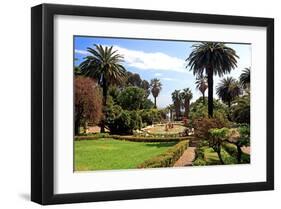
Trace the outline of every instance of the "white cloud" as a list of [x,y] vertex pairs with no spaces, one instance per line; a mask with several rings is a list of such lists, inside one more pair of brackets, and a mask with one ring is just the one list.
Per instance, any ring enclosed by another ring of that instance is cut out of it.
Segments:
[[[186,65],[185,60],[175,57],[166,54],[161,52],[145,52],[137,50],[133,50],[121,47],[116,45],[113,48],[123,55],[126,63],[128,66],[133,67],[144,70],[170,71],[185,73],[191,73],[185,67]],[[75,53],[80,54],[86,56],[90,54],[88,51],[84,50],[75,49]],[[155,73],[155,76],[162,76],[162,73]]]
[[177,79],[172,78],[168,78],[166,77],[161,79],[167,81],[173,81]]
[[84,50],[75,49],[75,53],[78,54],[80,54],[86,56],[90,54],[88,51]]
[[188,73],[188,71],[185,67],[186,65],[185,60],[175,57],[166,54],[161,52],[146,52],[124,48],[119,46],[114,46],[114,47],[119,53],[123,55],[127,65],[133,67],[144,70],[173,71],[185,73]]
[[160,73],[156,73],[153,75],[158,76],[162,76],[164,74]]

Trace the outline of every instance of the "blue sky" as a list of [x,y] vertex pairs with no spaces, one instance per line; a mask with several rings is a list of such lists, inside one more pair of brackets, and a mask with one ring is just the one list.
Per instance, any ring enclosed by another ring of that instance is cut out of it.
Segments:
[[[165,107],[172,103],[171,94],[175,89],[181,89],[189,87],[192,90],[193,96],[192,102],[202,95],[195,87],[195,77],[186,65],[185,59],[188,57],[192,50],[192,45],[197,42],[181,41],[146,40],[140,39],[110,38],[74,36],[74,51],[76,60],[74,64],[77,65],[82,62],[84,57],[87,56],[87,47],[94,47],[94,44],[98,44],[112,46],[117,49],[119,53],[123,55],[125,61],[123,64],[127,71],[140,74],[141,78],[149,81],[154,78],[159,78],[163,86],[158,98],[157,99],[158,107]],[[231,76],[235,78],[238,78],[244,68],[251,66],[251,44],[228,44],[226,45],[234,49],[239,57],[238,62],[238,66],[229,74],[224,76]],[[214,87],[216,87],[220,79],[217,75],[214,79]],[[205,94],[207,95],[207,90]],[[151,94],[150,97],[152,99]]]

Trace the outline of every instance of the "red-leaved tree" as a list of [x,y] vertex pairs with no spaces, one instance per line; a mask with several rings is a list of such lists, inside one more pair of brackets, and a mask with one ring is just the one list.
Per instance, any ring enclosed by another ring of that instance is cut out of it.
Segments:
[[74,83],[75,93],[75,135],[79,135],[79,127],[84,126],[88,122],[95,123],[93,124],[98,124],[100,121],[102,114],[102,97],[101,92],[98,85],[97,84],[93,79],[86,77],[80,76],[76,76],[75,79]]

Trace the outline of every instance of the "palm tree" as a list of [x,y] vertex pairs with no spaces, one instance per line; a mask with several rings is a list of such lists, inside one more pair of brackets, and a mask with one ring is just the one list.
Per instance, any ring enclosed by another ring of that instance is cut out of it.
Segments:
[[244,89],[250,88],[250,74],[251,68],[249,67],[250,68],[245,68],[241,74],[239,78],[240,80],[240,82]]
[[218,85],[216,89],[216,92],[220,99],[227,104],[230,109],[231,103],[232,101],[242,93],[242,91],[239,82],[235,79],[231,77],[227,77],[227,78],[222,79],[220,83]]
[[205,72],[207,76],[208,86],[208,113],[209,117],[213,117],[213,76],[215,75],[222,76],[227,73],[230,73],[233,68],[237,67],[237,58],[239,58],[236,53],[232,48],[228,47],[223,43],[213,42],[201,42],[200,44],[196,44],[192,46],[193,50],[189,56],[186,60],[188,63],[186,67],[190,67],[190,71],[193,71],[193,74],[201,76]]
[[155,109],[157,107],[156,104],[156,99],[158,96],[162,88],[162,85],[159,79],[155,78],[151,80],[150,84],[151,92],[154,98],[154,105]]
[[200,76],[197,76],[195,84],[196,84],[196,88],[202,93],[203,99],[203,104],[205,104],[205,91],[207,90],[208,86],[207,81],[207,77],[202,75],[198,75]]
[[189,114],[190,100],[192,99],[193,95],[190,89],[188,88],[183,89],[183,92],[180,93],[180,97],[182,98],[183,105],[185,110],[184,115],[187,118],[189,118]]
[[88,47],[87,51],[91,54],[84,58],[85,59],[79,66],[82,74],[89,77],[96,79],[102,88],[103,96],[103,118],[101,121],[101,133],[105,132],[105,124],[106,114],[107,98],[108,90],[110,85],[120,83],[123,81],[126,76],[126,70],[121,64],[124,60],[123,56],[119,54],[117,50],[113,50],[113,46],[109,47],[104,47],[101,45],[94,45],[95,49]]
[[180,90],[175,90],[172,94],[172,99],[174,103],[174,106],[176,114],[176,119],[179,120],[180,112],[181,103]]

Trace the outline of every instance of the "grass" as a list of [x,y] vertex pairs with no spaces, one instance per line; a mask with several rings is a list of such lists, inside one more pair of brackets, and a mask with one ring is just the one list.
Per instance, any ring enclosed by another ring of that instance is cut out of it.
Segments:
[[112,169],[125,169],[136,168],[140,164],[154,156],[156,156],[164,152],[168,149],[176,144],[178,142],[159,142],[151,143],[139,142],[123,141],[111,139],[100,139],[96,140],[89,140],[75,141],[74,147],[75,157],[74,163],[75,167],[75,171],[107,170]]

